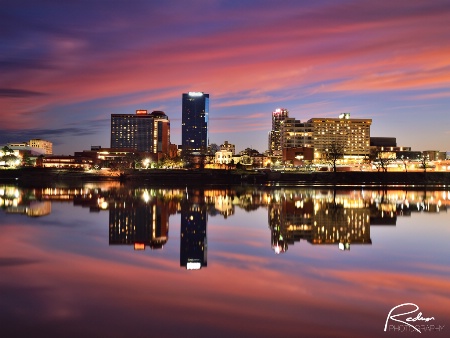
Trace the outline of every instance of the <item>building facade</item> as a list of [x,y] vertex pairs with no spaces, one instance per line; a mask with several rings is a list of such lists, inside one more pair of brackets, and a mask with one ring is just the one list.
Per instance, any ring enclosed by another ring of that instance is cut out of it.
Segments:
[[220,145],[220,150],[229,151],[233,154],[231,155],[235,155],[235,146],[234,144],[230,144],[228,141],[224,141],[224,143]]
[[281,136],[281,128],[283,121],[289,117],[289,113],[287,109],[281,108],[277,108],[272,114],[272,129],[269,133],[268,142],[268,146],[269,154],[273,156],[281,156],[282,151]]
[[281,124],[281,149],[288,148],[313,147],[312,130],[312,126],[307,123],[301,123],[301,121],[294,118],[286,118]]
[[53,151],[52,149],[53,145],[52,142],[40,139],[32,139],[27,142],[21,142],[9,143],[5,146],[13,150],[17,150],[30,153],[32,155],[52,155]]
[[29,142],[29,146],[33,148],[36,148],[43,149],[46,155],[50,155],[53,153],[52,146],[53,146],[52,142],[40,139],[31,139]]
[[139,152],[160,153],[169,154],[170,146],[170,122],[166,114],[161,111],[154,111],[148,115],[147,110],[137,110],[135,114],[111,114],[111,148],[118,149],[124,148],[133,149]]
[[215,153],[215,163],[218,164],[228,164],[232,163],[234,154],[230,151],[226,150],[220,150]]
[[206,153],[208,145],[208,130],[209,108],[209,95],[202,92],[190,92],[182,94],[182,149],[187,153],[198,153],[202,154]]
[[341,114],[340,118],[313,118],[307,121],[312,131],[312,137],[314,149],[314,160],[319,161],[323,160],[325,155],[334,144],[343,148],[343,161],[359,161],[370,155],[370,128],[372,121],[371,119],[351,119],[349,114]]

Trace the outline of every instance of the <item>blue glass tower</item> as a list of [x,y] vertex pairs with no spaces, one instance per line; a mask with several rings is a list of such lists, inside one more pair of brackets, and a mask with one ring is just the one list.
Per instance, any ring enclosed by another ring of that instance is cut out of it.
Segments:
[[209,95],[202,92],[191,92],[182,94],[182,147],[184,152],[189,153],[198,153],[205,154],[208,146],[208,126],[209,104]]

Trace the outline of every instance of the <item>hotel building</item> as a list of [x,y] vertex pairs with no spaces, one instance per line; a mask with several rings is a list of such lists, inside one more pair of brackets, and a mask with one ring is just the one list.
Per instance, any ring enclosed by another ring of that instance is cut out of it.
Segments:
[[313,118],[304,123],[294,118],[285,118],[280,124],[280,135],[283,161],[289,161],[295,164],[307,160],[313,160],[320,163],[324,159],[332,144],[336,144],[339,148],[343,148],[344,155],[343,162],[359,161],[370,155],[370,131],[371,119],[351,119],[349,114],[341,114],[340,118]]
[[343,147],[344,157],[344,161],[362,160],[370,155],[370,128],[372,121],[371,119],[351,119],[349,114],[342,114],[337,118],[313,118],[307,121],[312,131],[312,138],[314,149],[314,160],[319,161],[325,158],[325,154],[334,142],[339,146]]
[[111,148],[116,149],[133,149],[139,152],[160,153],[169,154],[170,146],[170,122],[166,114],[161,111],[154,111],[148,115],[147,110],[137,110],[135,114],[111,114]]

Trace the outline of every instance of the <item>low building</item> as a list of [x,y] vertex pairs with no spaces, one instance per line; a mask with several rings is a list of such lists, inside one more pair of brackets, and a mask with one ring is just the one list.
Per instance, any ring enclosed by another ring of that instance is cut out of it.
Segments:
[[305,162],[314,160],[314,149],[310,147],[297,147],[293,148],[283,148],[283,162],[295,166],[300,166],[305,164]]
[[397,142],[395,137],[370,137],[370,146],[373,147],[397,147]]
[[32,139],[28,142],[30,147],[35,148],[42,149],[44,150],[44,154],[49,155],[53,154],[53,148],[52,150],[53,145],[52,142],[40,139]]
[[46,168],[58,168],[71,169],[75,168],[82,169],[89,169],[93,166],[94,162],[93,158],[87,157],[67,155],[50,155],[52,156],[47,156],[42,159],[42,166]]
[[102,168],[125,167],[136,167],[139,162],[147,160],[148,163],[160,160],[163,155],[162,153],[158,153],[138,152],[131,148],[103,148],[99,146],[94,146],[89,150],[85,150],[81,152],[75,152],[75,157],[80,157],[82,158],[87,157],[92,159],[94,164]]
[[424,151],[423,152],[423,156],[428,157],[429,160],[432,161],[439,161],[446,160],[447,153],[445,151],[431,150],[426,150]]
[[397,146],[396,137],[370,137],[370,153],[373,158],[396,159],[400,159],[404,158],[413,159],[419,158],[421,156],[421,152],[411,151],[411,147]]
[[51,142],[39,139],[32,139],[27,142],[17,142],[9,143],[5,146],[13,150],[17,150],[21,152],[22,155],[26,153],[32,156],[48,155],[52,155],[52,144]]
[[227,150],[220,150],[215,153],[215,163],[218,164],[229,164],[234,163],[233,160],[233,155],[234,155],[231,151]]

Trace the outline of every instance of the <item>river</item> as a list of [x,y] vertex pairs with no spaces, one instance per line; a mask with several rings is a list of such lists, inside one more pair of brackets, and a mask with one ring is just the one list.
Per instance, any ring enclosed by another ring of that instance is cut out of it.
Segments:
[[189,188],[183,187],[166,189],[153,187],[132,188],[113,182],[83,184],[77,187],[22,188],[12,185],[0,185],[0,329],[3,337],[340,337],[418,336],[445,337],[450,330],[450,190],[398,189],[394,187],[366,188],[358,186],[343,189],[272,187]]

